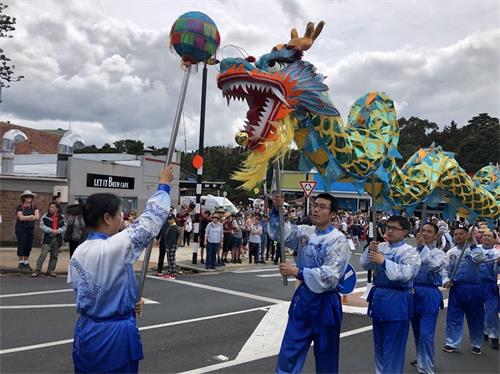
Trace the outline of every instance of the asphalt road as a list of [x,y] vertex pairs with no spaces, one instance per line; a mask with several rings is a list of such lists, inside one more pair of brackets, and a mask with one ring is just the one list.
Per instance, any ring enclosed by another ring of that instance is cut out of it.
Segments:
[[[231,373],[273,373],[286,318],[287,304],[294,291],[293,281],[285,288],[275,267],[268,265],[258,265],[233,272],[179,276],[176,281],[148,277],[143,295],[149,300],[138,324],[141,330],[145,358],[139,366],[142,373],[212,372]],[[65,277],[32,279],[24,276],[9,275],[0,277],[1,294],[0,299],[0,372],[5,373],[61,373],[72,372],[71,343],[73,329],[77,316],[73,304],[73,292],[67,288]],[[341,339],[340,372],[374,373],[371,320],[364,315],[344,313]],[[468,332],[464,333],[463,351],[455,354],[444,353],[439,349],[443,345],[446,314],[444,310],[440,315],[436,332],[436,360],[438,373],[500,373],[498,352],[485,345],[481,356],[473,356],[469,351]],[[407,363],[415,357],[413,339],[411,332],[408,340],[406,359]],[[314,359],[311,350],[303,372],[314,372]],[[416,373],[416,369],[408,364],[404,369],[409,373]],[[363,287],[367,281],[360,281],[356,287]],[[356,265],[358,256],[354,254],[352,262]],[[367,278],[362,274],[359,279]]]

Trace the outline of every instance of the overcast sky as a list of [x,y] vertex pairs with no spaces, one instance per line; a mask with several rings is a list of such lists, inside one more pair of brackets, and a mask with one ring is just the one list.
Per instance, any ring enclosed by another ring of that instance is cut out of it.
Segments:
[[[442,127],[453,121],[463,124],[482,111],[498,117],[500,112],[500,0],[460,1],[368,1],[228,1],[133,1],[7,0],[7,14],[17,18],[17,28],[12,39],[2,39],[2,47],[25,79],[3,90],[0,119],[35,128],[68,128],[70,122],[73,131],[84,136],[88,144],[100,145],[130,137],[158,147],[168,145],[182,78],[179,57],[168,50],[168,33],[175,19],[186,11],[203,11],[217,23],[223,45],[234,44],[256,57],[268,52],[273,45],[288,42],[291,27],[297,27],[301,36],[307,22],[323,20],[327,23],[316,43],[304,56],[327,77],[331,97],[345,119],[353,100],[372,90],[385,91],[396,103],[399,117],[417,116],[436,122]],[[205,145],[234,145],[234,134],[242,124],[247,110],[246,104],[232,102],[229,108],[216,86],[217,69],[211,66],[208,80]],[[189,149],[197,148],[201,89],[201,70],[191,76],[184,108],[187,145]],[[181,126],[177,147],[184,148],[184,130]]]

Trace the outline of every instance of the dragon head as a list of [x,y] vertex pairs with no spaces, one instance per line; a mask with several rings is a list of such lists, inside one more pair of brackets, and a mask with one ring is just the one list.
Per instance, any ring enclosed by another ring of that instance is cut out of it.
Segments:
[[266,142],[276,139],[276,122],[284,120],[286,116],[290,114],[300,119],[311,113],[330,116],[338,114],[327,93],[328,87],[323,82],[325,76],[316,73],[316,69],[312,64],[301,60],[302,51],[293,47],[288,46],[280,49],[275,48],[269,53],[264,55],[254,64],[242,58],[227,58],[222,60],[220,64],[221,71],[218,77],[218,86],[222,91],[229,104],[231,99],[238,100],[246,100],[249,107],[246,118],[244,131],[248,134],[248,148],[252,151],[264,151]]
[[288,149],[293,137],[296,126],[306,118],[314,115],[339,116],[328,94],[328,86],[323,83],[325,77],[317,72],[315,67],[310,63],[302,60],[303,52],[310,48],[323,27],[322,21],[316,27],[310,22],[303,37],[298,37],[296,29],[292,30],[291,39],[287,44],[275,46],[270,52],[260,57],[256,63],[254,57],[240,58],[224,58],[220,63],[220,73],[217,79],[217,83],[229,105],[231,100],[246,100],[249,108],[246,114],[245,127],[237,135],[237,142],[251,151],[241,171],[233,176],[238,180],[245,181],[244,188],[251,188],[264,176],[268,161],[283,154]]

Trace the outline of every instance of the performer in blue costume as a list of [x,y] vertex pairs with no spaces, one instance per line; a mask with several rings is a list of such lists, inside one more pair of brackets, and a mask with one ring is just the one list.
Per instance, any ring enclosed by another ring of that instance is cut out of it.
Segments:
[[375,365],[376,373],[402,373],[403,369],[407,338],[412,310],[412,293],[413,281],[420,268],[420,256],[415,248],[405,243],[403,239],[409,232],[411,228],[410,224],[406,218],[399,216],[393,216],[388,219],[385,236],[388,241],[383,243],[372,241],[362,254],[360,262],[364,268],[374,270],[374,279],[373,286],[368,297],[368,315],[372,317],[375,354]]
[[148,200],[143,214],[123,231],[119,232],[122,222],[119,198],[113,194],[101,193],[91,195],[82,207],[83,216],[88,232],[87,239],[75,251],[70,261],[68,273],[68,282],[75,290],[77,311],[80,315],[74,331],[73,358],[76,373],[137,373],[139,360],[143,359],[142,345],[139,332],[136,326],[136,314],[141,312],[143,301],[136,304],[138,291],[133,265],[145,247],[156,237],[167,217],[170,207],[170,189],[169,184],[173,178],[172,167],[168,166],[160,172],[158,191]]
[[441,291],[438,288],[442,286],[442,278],[440,274],[446,263],[446,255],[444,251],[436,248],[436,243],[439,233],[439,227],[433,223],[425,223],[422,227],[421,232],[416,235],[417,249],[420,255],[421,264],[420,269],[414,281],[413,312],[411,319],[411,323],[416,347],[417,359],[411,364],[417,366],[418,372],[430,374],[434,373],[435,363],[434,340],[435,328],[439,310],[443,308],[443,300]]
[[[346,236],[330,224],[338,210],[338,204],[333,196],[321,193],[316,197],[312,213],[312,222],[315,226],[285,224],[286,247],[297,250],[296,266],[288,262],[280,264],[279,268],[282,276],[295,276],[300,283],[292,299],[288,314],[289,318],[279,354],[276,369],[276,373],[301,373],[311,342],[314,341],[314,352],[317,372],[338,373],[340,328],[342,319],[342,309],[338,286],[348,264],[350,256],[350,248]],[[273,197],[274,209],[270,216],[269,235],[274,241],[279,239],[279,218],[276,208],[284,203],[280,194]]]
[[496,235],[493,231],[488,230],[483,233],[481,237],[482,248],[487,262],[481,263],[480,268],[485,316],[484,321],[484,337],[485,341],[491,338],[491,345],[493,349],[499,349],[499,340],[500,328],[498,312],[500,311],[499,306],[499,289],[497,283],[497,277],[500,272],[500,250],[494,247],[497,240]]
[[480,270],[480,264],[484,261],[485,257],[481,247],[473,244],[469,231],[469,227],[463,224],[458,224],[454,231],[454,237],[456,245],[447,252],[446,277],[444,281],[444,287],[450,289],[448,303],[446,329],[446,345],[442,348],[446,353],[459,352],[463,331],[464,313],[469,327],[469,335],[472,347],[471,352],[478,355],[482,353],[480,348],[483,338],[483,331],[484,311],[483,307]]

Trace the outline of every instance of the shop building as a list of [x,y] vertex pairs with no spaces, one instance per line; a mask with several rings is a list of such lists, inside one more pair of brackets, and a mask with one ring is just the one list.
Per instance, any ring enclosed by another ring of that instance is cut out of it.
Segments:
[[[60,195],[63,207],[77,199],[85,199],[91,194],[101,192],[110,192],[122,198],[122,210],[126,212],[132,209],[143,210],[147,200],[157,189],[159,172],[164,165],[166,156],[154,156],[149,152],[139,156],[126,154],[74,154],[73,150],[83,145],[83,139],[70,133],[66,133],[62,136],[37,130],[23,128],[19,126],[1,126],[3,140],[2,155],[2,168],[0,176],[0,213],[1,217],[0,232],[0,245],[11,245],[15,243],[16,206],[20,203],[20,194],[27,189],[36,194],[35,202],[42,215],[46,211],[53,195]],[[172,184],[172,206],[178,206],[179,200],[180,153],[177,153],[174,168],[174,180]],[[35,230],[35,245],[40,242],[41,235],[40,230]],[[31,140],[27,133],[38,138]],[[59,139],[58,144],[53,141],[54,137]],[[21,147],[29,143],[31,147]],[[22,132],[13,135],[15,131]],[[50,139],[51,147],[47,145]]]

